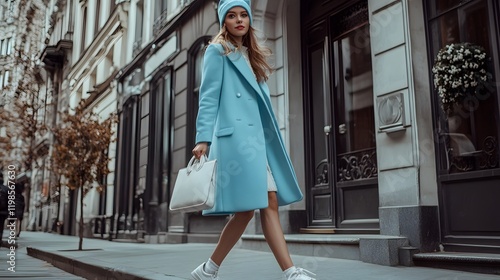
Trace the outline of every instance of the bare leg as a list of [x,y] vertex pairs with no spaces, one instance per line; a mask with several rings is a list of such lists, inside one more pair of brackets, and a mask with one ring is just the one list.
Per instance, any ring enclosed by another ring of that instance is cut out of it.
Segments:
[[276,194],[276,192],[268,192],[269,204],[268,208],[262,209],[260,210],[261,216],[261,222],[265,238],[278,263],[283,271],[293,266],[293,265],[283,233],[278,214],[278,204]]
[[225,226],[222,232],[217,245],[211,257],[212,261],[220,266],[224,259],[240,238],[254,214],[254,210],[245,212],[236,213]]

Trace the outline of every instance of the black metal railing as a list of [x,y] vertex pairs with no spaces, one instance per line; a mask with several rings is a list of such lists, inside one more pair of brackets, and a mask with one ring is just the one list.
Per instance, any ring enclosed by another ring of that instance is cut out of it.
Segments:
[[338,173],[337,180],[338,182],[351,181],[373,178],[378,176],[378,171],[376,153],[376,149],[373,148],[340,155],[337,157]]

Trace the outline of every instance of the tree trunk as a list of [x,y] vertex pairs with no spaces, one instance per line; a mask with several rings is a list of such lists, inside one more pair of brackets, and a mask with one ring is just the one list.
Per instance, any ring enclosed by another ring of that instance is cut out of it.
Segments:
[[82,249],[83,239],[83,228],[84,224],[83,217],[83,184],[81,184],[79,188],[80,192],[80,213],[79,232],[79,245],[78,250],[84,250]]
[[58,176],[56,176],[57,184],[56,188],[58,189],[59,195],[58,201],[57,204],[57,217],[56,215],[54,230],[52,230],[58,233],[58,234],[62,234],[60,224],[60,208],[62,204],[62,195],[61,178]]

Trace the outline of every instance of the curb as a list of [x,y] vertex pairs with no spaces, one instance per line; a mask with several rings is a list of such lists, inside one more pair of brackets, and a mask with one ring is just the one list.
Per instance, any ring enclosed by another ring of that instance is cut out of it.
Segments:
[[16,239],[16,243],[12,244],[9,244],[8,241],[4,240],[2,240],[0,244],[0,248],[1,247],[9,249],[11,249],[9,248],[13,246],[17,249],[19,246],[17,242],[17,241]]
[[141,276],[110,267],[106,267],[89,264],[78,260],[66,257],[53,253],[39,250],[39,249],[28,247],[26,249],[28,255],[47,262],[58,268],[74,275],[83,277],[87,279],[113,279],[136,280],[150,280],[150,278],[145,278]]

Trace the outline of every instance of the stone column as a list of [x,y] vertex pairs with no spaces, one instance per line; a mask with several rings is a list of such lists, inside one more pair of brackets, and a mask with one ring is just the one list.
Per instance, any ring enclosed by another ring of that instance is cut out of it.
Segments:
[[435,250],[439,235],[435,167],[431,112],[424,19],[422,1],[369,0],[370,30],[374,78],[375,124],[378,129],[376,138],[379,173],[379,198],[380,230],[383,235],[403,236],[409,239],[410,245],[424,251]]

